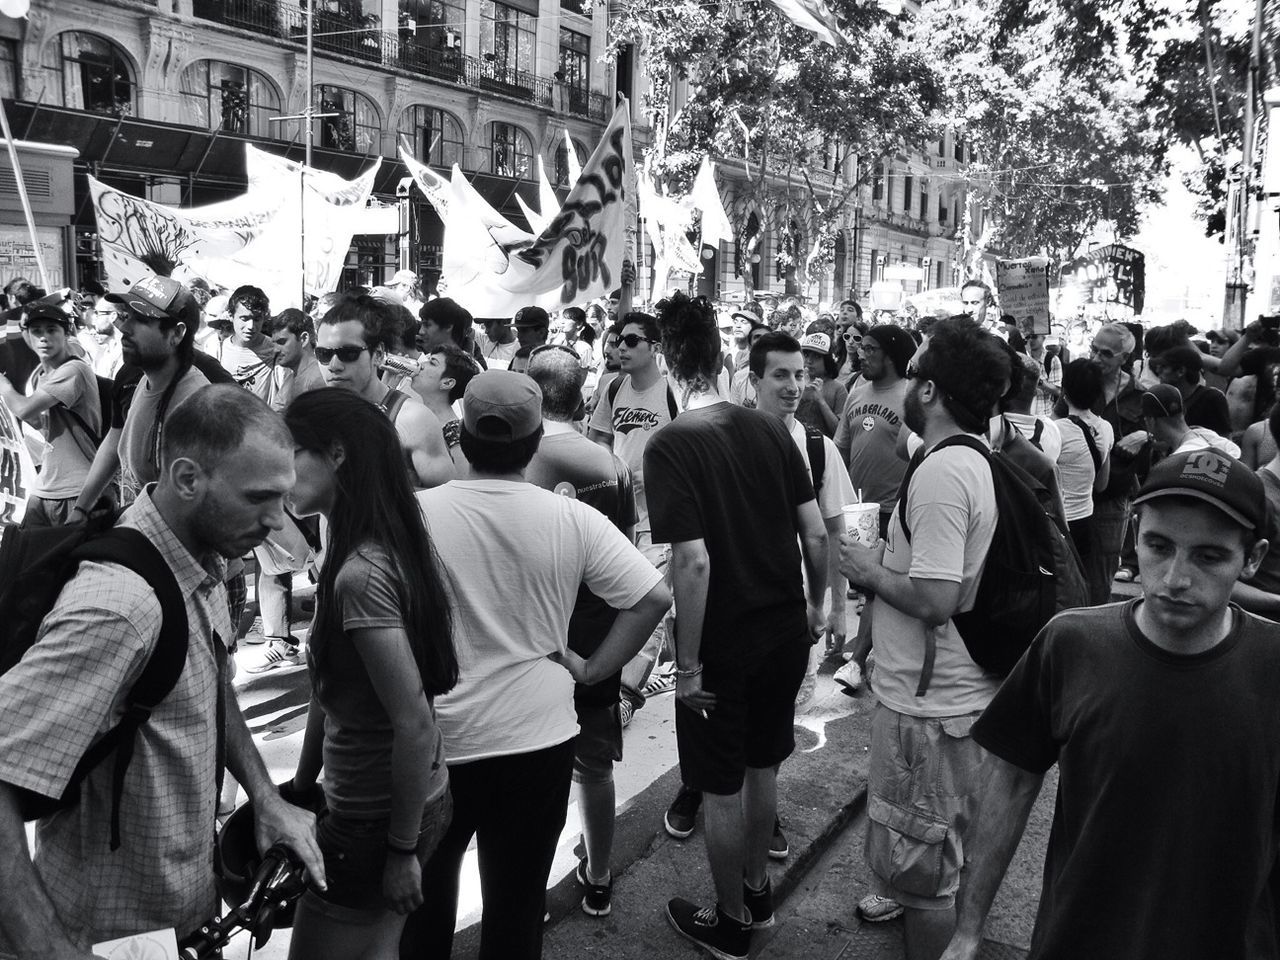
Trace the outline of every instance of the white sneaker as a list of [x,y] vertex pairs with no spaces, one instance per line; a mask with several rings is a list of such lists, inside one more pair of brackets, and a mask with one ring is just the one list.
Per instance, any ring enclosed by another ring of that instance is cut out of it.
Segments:
[[858,914],[863,920],[873,923],[888,921],[900,916],[904,911],[903,906],[892,899],[876,895],[868,895],[861,900],[857,907]]
[[855,660],[851,660],[835,672],[833,678],[845,694],[851,696],[855,695],[863,683],[862,669]]

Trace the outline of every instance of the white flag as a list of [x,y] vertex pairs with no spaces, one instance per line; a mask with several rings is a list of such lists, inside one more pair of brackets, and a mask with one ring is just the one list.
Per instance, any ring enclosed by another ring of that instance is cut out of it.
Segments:
[[444,292],[478,316],[512,316],[519,308],[534,304],[553,311],[607,294],[619,286],[624,255],[628,175],[633,163],[629,111],[624,101],[615,112],[601,140],[557,214],[535,238],[504,243],[486,222],[477,202],[484,203],[455,166],[445,236],[442,281]]
[[714,178],[714,166],[709,157],[704,157],[694,183],[690,197],[696,209],[701,210],[701,243],[717,248],[722,240],[733,236],[733,231]]

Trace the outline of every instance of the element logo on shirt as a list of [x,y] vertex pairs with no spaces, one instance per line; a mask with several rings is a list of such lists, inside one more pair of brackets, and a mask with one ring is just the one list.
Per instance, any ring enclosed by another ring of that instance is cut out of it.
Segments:
[[660,426],[657,414],[645,408],[618,407],[614,412],[613,421],[615,432],[625,434],[638,430],[652,430]]

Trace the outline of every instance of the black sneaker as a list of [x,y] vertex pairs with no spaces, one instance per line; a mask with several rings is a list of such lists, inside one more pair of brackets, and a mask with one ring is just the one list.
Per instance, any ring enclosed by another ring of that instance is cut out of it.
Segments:
[[746,960],[749,954],[752,925],[749,917],[746,922],[735,920],[720,910],[718,906],[700,908],[695,904],[682,898],[674,898],[668,902],[666,913],[670,924],[680,935],[697,944],[719,960]]
[[770,858],[781,860],[786,858],[789,853],[789,844],[785,835],[782,830],[779,819],[775,816],[775,822],[768,852]]
[[750,915],[752,929],[761,929],[771,927],[775,923],[771,882],[767,876],[763,889],[755,890],[744,880],[743,889],[744,903]]
[[696,816],[702,800],[701,792],[682,785],[680,791],[664,815],[664,825],[668,834],[677,839],[685,839],[691,835],[695,828]]
[[587,863],[586,859],[579,859],[576,875],[577,882],[583,887],[584,895],[581,904],[582,911],[590,916],[601,917],[608,916],[611,911],[611,894],[613,880],[611,874],[607,884],[597,884],[590,881],[587,874]]

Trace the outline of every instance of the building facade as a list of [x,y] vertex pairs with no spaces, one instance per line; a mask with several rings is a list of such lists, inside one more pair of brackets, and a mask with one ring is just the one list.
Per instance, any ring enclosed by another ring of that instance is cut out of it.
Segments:
[[[563,187],[568,177],[566,130],[581,161],[595,146],[619,93],[630,94],[635,67],[629,57],[616,68],[599,59],[606,43],[608,9],[589,0],[315,0],[309,90],[305,0],[35,0],[25,22],[0,18],[0,92],[15,138],[74,147],[80,154],[75,162],[74,271],[80,281],[96,275],[96,238],[85,173],[131,194],[174,205],[199,205],[235,196],[244,190],[244,142],[299,161],[305,153],[303,113],[311,106],[313,166],[350,177],[383,158],[373,195],[390,202],[407,172],[396,156],[399,143],[408,142],[416,156],[443,171],[457,163],[494,207],[518,220],[517,192],[536,208],[536,164],[541,159],[552,182]],[[412,191],[410,264],[429,280],[438,274],[444,225],[416,190]],[[383,282],[398,267],[396,236],[358,237],[348,257],[344,283]]]

